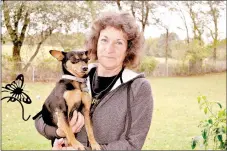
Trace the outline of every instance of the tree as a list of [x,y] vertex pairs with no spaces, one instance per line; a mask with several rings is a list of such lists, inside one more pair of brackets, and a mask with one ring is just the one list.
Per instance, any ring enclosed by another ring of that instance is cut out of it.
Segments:
[[213,49],[213,57],[214,65],[215,67],[217,56],[217,45],[219,38],[218,25],[218,21],[221,16],[221,11],[225,9],[223,8],[227,8],[226,7],[225,1],[206,1],[205,4],[207,4],[209,7],[209,9],[206,13],[205,11],[206,16],[208,13],[210,16],[210,20],[209,18],[208,23],[211,22],[213,23],[213,29],[209,26],[211,25],[206,25],[207,30],[208,29],[213,40],[213,45],[212,43]]
[[117,5],[119,10],[122,11],[120,10],[130,11],[134,17],[136,19],[141,23],[142,31],[143,32],[145,31],[145,27],[150,24],[152,24],[149,21],[149,15],[154,13],[157,5],[156,2],[152,1],[143,1],[145,0],[139,1],[134,1],[136,0],[130,1],[125,1],[117,0],[115,1]]
[[202,13],[202,10],[199,10],[195,11],[196,9],[195,10],[196,5],[202,4],[200,3],[202,2],[190,1],[191,2],[187,1],[188,2],[184,2],[185,6],[186,6],[192,22],[192,30],[193,28],[194,39],[197,39],[202,47],[203,43],[204,44],[203,42],[202,35],[204,32],[205,23],[203,18],[202,18],[200,14]]
[[[52,2],[48,1],[36,2],[28,3],[30,2],[5,2],[4,0],[3,4],[4,20],[5,25],[10,36],[13,44],[13,54],[15,70],[20,72],[21,70],[26,71],[38,53],[41,46],[44,42],[53,32],[60,31],[62,32],[71,30],[70,24],[76,19],[81,21],[84,16],[80,14],[80,8],[79,6],[81,2]],[[21,61],[22,63],[21,54],[21,48],[23,44],[24,40],[27,35],[35,35],[39,36],[38,40],[33,41],[33,44],[37,44],[36,50],[31,57],[26,65],[22,68]],[[22,29],[20,31],[19,25],[22,25]]]
[[97,17],[99,13],[100,15],[101,10],[105,7],[104,6],[108,4],[108,2],[102,1],[95,1],[87,0],[83,2],[82,1],[82,6],[80,6],[81,10],[81,15],[83,15],[83,21],[82,21],[84,24],[85,28],[89,28],[88,27]]
[[156,25],[162,28],[165,28],[163,29],[167,32],[163,35],[165,35],[165,44],[164,42],[165,48],[165,57],[166,71],[166,76],[168,76],[168,59],[169,45],[169,29],[168,25],[166,25],[161,21],[159,20],[161,19],[157,19],[157,21]]
[[[165,51],[165,56],[166,72],[167,77],[168,75],[168,60],[170,48],[169,47],[169,36],[170,32],[169,23],[164,21],[163,18],[165,18],[164,15],[165,17],[165,13],[161,12],[157,12],[160,14],[158,15],[153,15],[156,16],[160,16],[158,17],[154,17],[155,22],[156,20],[155,25],[158,27],[165,30],[165,34],[160,35],[162,36],[160,37],[163,37],[163,35],[166,37],[164,39],[165,43],[164,41],[165,49],[164,47]],[[159,7],[163,8],[161,9],[165,9],[169,10],[170,6],[171,3],[167,2],[161,2],[163,3],[159,3]]]
[[[203,18],[205,17],[201,15],[203,11],[198,8],[202,8],[197,6],[201,6],[202,6],[202,2],[196,1],[187,1],[183,2],[183,4],[186,8],[186,12],[189,14],[191,21],[191,25],[193,33],[193,37],[192,44],[198,45],[196,44],[199,43],[199,45],[197,48],[199,49],[192,49],[192,47],[190,46],[188,46],[188,50],[186,54],[186,57],[189,58],[189,72],[192,74],[196,74],[201,72],[202,70],[202,62],[204,55],[200,55],[200,50],[206,50],[204,47],[204,43],[202,38],[203,32],[204,34],[205,20],[207,18]],[[199,46],[200,48],[198,48]],[[197,10],[196,8],[197,7]]]
[[170,6],[170,11],[172,11],[177,12],[182,20],[184,25],[184,29],[180,28],[182,27],[178,27],[176,28],[181,29],[186,31],[186,37],[187,37],[186,39],[188,46],[190,41],[189,32],[189,26],[186,19],[186,15],[185,10],[182,6],[182,3],[184,2],[178,1],[173,1],[172,4],[171,8]]
[[[20,51],[24,41],[25,37],[25,33],[30,22],[30,14],[31,12],[25,2],[9,2],[3,1],[3,10],[5,26],[6,26],[7,30],[13,44],[13,56],[12,56],[14,63],[14,67],[16,71],[20,71],[21,70],[21,66],[20,61],[21,63],[21,58]],[[19,24],[20,24],[22,28],[20,30],[19,28]],[[7,5],[12,5],[10,6]]]

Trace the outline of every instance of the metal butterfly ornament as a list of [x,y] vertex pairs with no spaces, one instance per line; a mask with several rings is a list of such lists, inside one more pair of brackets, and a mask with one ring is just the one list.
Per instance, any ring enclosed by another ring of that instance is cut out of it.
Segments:
[[10,84],[6,84],[6,86],[5,87],[1,87],[4,89],[0,92],[6,92],[10,94],[10,96],[8,96],[1,98],[1,100],[8,99],[7,103],[8,102],[10,101],[13,102],[18,101],[20,104],[22,108],[22,118],[25,122],[26,121],[30,118],[30,114],[26,120],[24,117],[24,108],[22,103],[31,104],[32,102],[30,98],[24,91],[24,78],[23,74],[19,74],[16,78],[17,79]]

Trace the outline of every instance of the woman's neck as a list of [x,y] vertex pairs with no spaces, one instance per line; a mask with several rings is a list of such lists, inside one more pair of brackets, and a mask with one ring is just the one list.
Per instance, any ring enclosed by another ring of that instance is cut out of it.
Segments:
[[97,67],[98,71],[97,69],[98,76],[107,77],[111,77],[116,75],[121,71],[122,67],[122,66],[117,67],[113,69],[107,69],[100,64],[98,64],[98,69]]

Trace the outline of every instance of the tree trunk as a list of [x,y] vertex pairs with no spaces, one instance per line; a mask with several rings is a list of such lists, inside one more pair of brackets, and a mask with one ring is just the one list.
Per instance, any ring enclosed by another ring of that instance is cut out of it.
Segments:
[[120,4],[120,0],[116,0],[118,8],[121,12],[122,8]]
[[166,45],[165,50],[165,57],[166,71],[166,76],[168,76],[168,41],[169,35],[169,31],[166,27],[166,40],[165,44],[166,42],[165,47]]
[[213,71],[216,71],[216,55],[217,51],[216,53],[217,49],[215,45],[214,47],[213,54]]
[[214,70],[216,71],[216,66],[217,52],[217,48],[218,34],[217,19],[217,18],[214,13],[213,16],[214,20],[213,18],[214,21],[215,31],[214,35],[215,33],[214,37],[213,41],[214,39],[213,45],[214,49],[213,54],[213,59],[214,63],[213,61]]
[[14,70],[17,72],[21,71],[22,67],[21,61],[22,61],[21,59],[20,52],[21,47],[18,43],[14,43],[13,46],[13,56],[14,66]]

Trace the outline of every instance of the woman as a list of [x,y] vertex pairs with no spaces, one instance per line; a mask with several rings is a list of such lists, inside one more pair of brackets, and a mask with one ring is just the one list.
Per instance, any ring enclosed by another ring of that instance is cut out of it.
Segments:
[[[88,79],[88,87],[94,101],[91,110],[91,118],[92,118],[94,134],[97,141],[103,150],[141,150],[149,130],[152,117],[153,107],[153,101],[150,84],[145,78],[143,74],[138,74],[129,69],[129,68],[138,66],[140,54],[141,52],[144,39],[134,18],[128,13],[106,12],[94,22],[87,38],[85,46],[89,53],[92,60],[96,60],[97,64],[89,64],[90,72]],[[73,130],[76,134],[77,139],[86,147],[89,147],[89,145],[84,125],[83,117],[80,113],[76,113],[70,124],[73,125]],[[37,130],[48,139],[59,138],[64,135],[60,130],[46,125],[40,116],[36,121]],[[63,139],[56,139],[53,149],[62,149]]]

